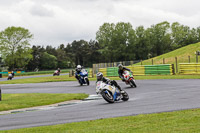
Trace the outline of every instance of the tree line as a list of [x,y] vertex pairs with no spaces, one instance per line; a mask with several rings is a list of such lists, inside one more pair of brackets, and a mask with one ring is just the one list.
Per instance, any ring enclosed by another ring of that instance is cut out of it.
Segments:
[[75,40],[71,43],[65,45],[61,44],[57,47],[53,47],[49,45],[45,47],[39,45],[31,47],[29,41],[33,39],[33,35],[26,29],[19,27],[9,27],[0,33],[0,53],[3,59],[4,65],[9,67],[9,70],[22,69],[28,71],[32,71],[36,69],[43,70],[53,69],[60,68],[72,68],[79,64],[87,67],[91,67],[94,63],[113,62],[123,61],[138,60],[143,60],[163,54],[184,46],[191,44],[196,43],[200,41],[200,27],[195,28],[191,28],[187,26],[181,24],[177,22],[171,24],[166,21],[151,26],[147,28],[143,26],[139,26],[134,29],[130,23],[119,22],[115,24],[113,23],[104,23],[99,29],[96,33],[96,40],[84,41],[86,40]]

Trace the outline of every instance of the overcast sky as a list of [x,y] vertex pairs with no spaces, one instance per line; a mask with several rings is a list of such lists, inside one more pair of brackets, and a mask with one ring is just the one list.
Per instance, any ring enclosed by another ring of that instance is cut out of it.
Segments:
[[196,28],[196,27],[200,26],[200,0],[0,0],[0,32],[10,26],[20,26],[30,30],[29,31],[34,34],[34,38],[31,44],[34,45],[44,45],[42,46],[51,45],[56,47],[62,44],[66,44],[70,43],[75,40],[83,39],[87,41],[91,39],[95,40],[96,33],[101,25],[106,22],[112,23],[123,22],[130,22],[134,29],[139,26],[143,25],[146,28],[150,26],[164,21],[173,22],[178,22],[181,24]]

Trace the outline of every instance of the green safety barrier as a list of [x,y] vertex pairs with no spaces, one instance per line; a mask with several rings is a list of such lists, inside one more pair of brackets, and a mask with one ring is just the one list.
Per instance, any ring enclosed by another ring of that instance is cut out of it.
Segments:
[[168,75],[172,74],[171,64],[165,64],[161,65],[147,65],[143,66],[145,67],[145,75]]
[[[26,71],[14,71],[14,73],[24,73]],[[7,74],[12,72],[0,72],[0,74]]]
[[[135,66],[127,66],[127,68],[129,68],[133,73],[133,75],[173,75],[174,73],[174,69],[173,64],[164,64],[160,65],[151,65]],[[99,68],[99,72],[102,72],[104,76],[110,76],[108,77],[115,76],[119,76],[118,73],[118,67],[109,67],[107,68]]]
[[118,73],[118,67],[108,67],[107,70],[107,76],[119,76]]

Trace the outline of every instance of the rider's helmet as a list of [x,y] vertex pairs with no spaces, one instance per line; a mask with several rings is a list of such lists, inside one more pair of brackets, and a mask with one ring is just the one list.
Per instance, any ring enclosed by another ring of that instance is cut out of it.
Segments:
[[96,74],[97,80],[101,80],[103,77],[103,73],[99,72]]
[[81,65],[77,65],[77,70],[80,71],[81,71]]
[[81,69],[81,65],[77,65],[77,69]]
[[123,65],[121,64],[119,64],[118,67],[121,71],[123,69]]

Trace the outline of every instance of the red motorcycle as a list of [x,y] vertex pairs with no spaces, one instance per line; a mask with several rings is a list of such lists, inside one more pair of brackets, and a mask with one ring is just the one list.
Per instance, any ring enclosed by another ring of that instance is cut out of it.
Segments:
[[53,76],[59,76],[60,74],[60,73],[57,69],[53,74]]
[[130,85],[132,88],[134,85],[135,89],[137,86],[135,82],[135,79],[133,77],[132,73],[131,73],[128,71],[124,71],[123,74],[122,74],[125,80],[125,83]]

